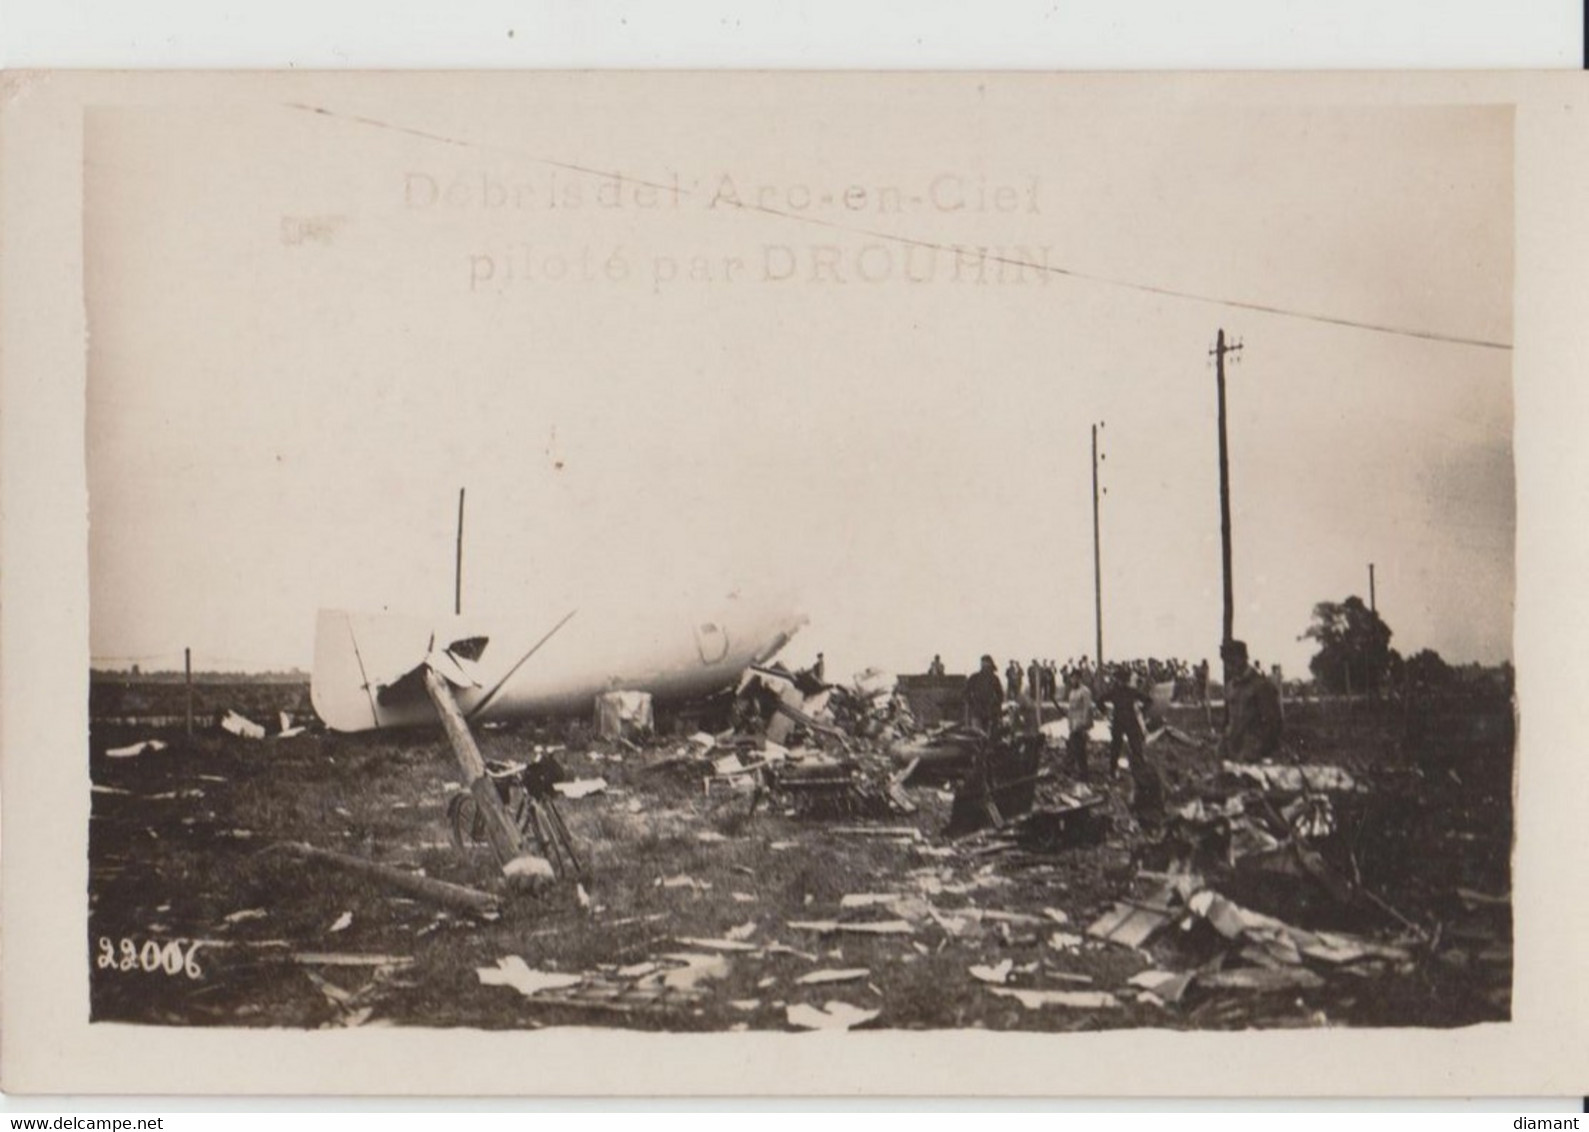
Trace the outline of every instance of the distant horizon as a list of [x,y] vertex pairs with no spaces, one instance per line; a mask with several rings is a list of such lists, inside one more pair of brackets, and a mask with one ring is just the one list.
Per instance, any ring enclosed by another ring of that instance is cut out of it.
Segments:
[[[252,668],[192,668],[192,674],[195,679],[205,676],[300,676],[308,680],[314,675],[312,666],[291,665],[286,667]],[[90,675],[184,678],[183,668],[144,668],[132,662],[128,667],[108,666],[98,662],[90,664]],[[1497,671],[1514,666],[1510,659],[1487,663],[1476,660],[1461,660],[1439,654],[1444,662],[1453,669],[1477,669],[1483,671]],[[1141,660],[1156,659],[1163,661],[1178,659],[1190,664],[1198,663],[1192,657],[1151,656],[1107,659],[1104,664],[1131,663]],[[883,669],[898,677],[925,675],[931,658],[918,669]],[[946,676],[969,676],[974,669],[970,667],[957,669],[946,661]],[[1301,675],[1288,671],[1284,673],[1285,679],[1307,681],[1313,678],[1311,669],[1304,668]],[[828,678],[830,683],[847,683],[850,674],[839,676],[830,672]],[[1020,659],[1023,666],[1032,658],[1015,658],[1006,656],[998,663],[1001,675],[1009,659]],[[1038,657],[1063,665],[1074,657]],[[1220,676],[1217,665],[1211,665],[1211,679],[1218,683]],[[781,654],[768,663],[786,663]],[[1403,654],[1405,660],[1423,650]],[[792,669],[806,666],[798,664],[785,664]]]

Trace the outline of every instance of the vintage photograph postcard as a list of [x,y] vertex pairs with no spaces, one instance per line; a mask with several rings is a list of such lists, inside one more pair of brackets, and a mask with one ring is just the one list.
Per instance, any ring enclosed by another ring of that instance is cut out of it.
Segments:
[[1582,538],[1571,509],[1584,339],[1573,314],[1589,227],[1573,195],[1589,168],[1583,76],[1132,76],[566,72],[492,75],[11,75],[3,105],[6,494],[4,1086],[19,1091],[613,1094],[1253,1094],[1570,1092],[1585,1025],[1581,729],[1570,688]]

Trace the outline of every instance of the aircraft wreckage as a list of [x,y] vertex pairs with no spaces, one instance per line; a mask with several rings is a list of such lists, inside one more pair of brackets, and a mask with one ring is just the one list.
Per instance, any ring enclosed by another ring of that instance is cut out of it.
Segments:
[[427,671],[439,675],[450,687],[463,719],[470,723],[589,713],[596,696],[613,691],[646,692],[659,704],[698,699],[734,686],[748,667],[766,661],[782,649],[808,619],[780,600],[753,602],[734,594],[692,617],[643,610],[637,613],[613,606],[565,608],[540,617],[450,617],[434,620],[398,615],[323,610],[318,613],[311,690],[313,707],[328,728],[344,733],[436,723],[438,712],[424,684]]

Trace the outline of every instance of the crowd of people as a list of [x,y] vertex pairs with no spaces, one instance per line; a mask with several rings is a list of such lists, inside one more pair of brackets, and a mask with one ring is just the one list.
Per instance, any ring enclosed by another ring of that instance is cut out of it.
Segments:
[[[1110,721],[1109,767],[1119,766],[1122,755],[1135,787],[1135,798],[1151,811],[1162,803],[1163,785],[1157,773],[1145,759],[1146,721],[1155,708],[1154,688],[1173,681],[1178,692],[1185,681],[1190,687],[1192,702],[1207,702],[1208,661],[1190,667],[1178,659],[1120,662],[1097,669],[1085,658],[1060,665],[1035,660],[1024,669],[1012,659],[1002,679],[993,656],[983,655],[978,670],[967,681],[965,699],[969,720],[994,737],[1006,727],[1006,708],[1012,700],[1023,704],[1050,702],[1065,713],[1069,732],[1065,750],[1073,772],[1081,780],[1089,776],[1088,749],[1092,727],[1100,716]],[[1278,686],[1251,663],[1245,643],[1234,639],[1221,645],[1226,710],[1219,750],[1221,757],[1256,763],[1274,757],[1280,748],[1283,720]]]
[[[1049,659],[1032,658],[1025,666],[1012,657],[1004,667],[1001,682],[1001,700],[1031,700],[1059,703],[1062,690],[1070,688],[1073,675],[1084,685],[1097,690],[1114,683],[1118,674],[1124,673],[1131,684],[1141,689],[1173,684],[1172,700],[1178,702],[1204,703],[1208,697],[1210,666],[1206,659],[1193,665],[1180,658],[1143,658],[1110,662],[1097,671],[1090,657],[1072,657],[1062,663]],[[928,676],[940,677],[946,674],[941,656],[935,655],[927,671]],[[999,679],[999,669],[995,664],[994,676]]]

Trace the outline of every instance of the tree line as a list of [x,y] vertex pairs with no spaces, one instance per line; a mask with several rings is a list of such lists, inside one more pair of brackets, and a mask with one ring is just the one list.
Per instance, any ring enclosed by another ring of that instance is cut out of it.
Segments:
[[1317,642],[1318,650],[1309,663],[1314,680],[1323,691],[1336,694],[1455,690],[1477,679],[1491,681],[1498,677],[1510,692],[1513,666],[1508,662],[1493,670],[1474,664],[1453,667],[1433,649],[1424,648],[1407,657],[1391,646],[1392,631],[1383,619],[1356,595],[1339,602],[1320,602],[1314,606],[1310,627],[1298,638]]

